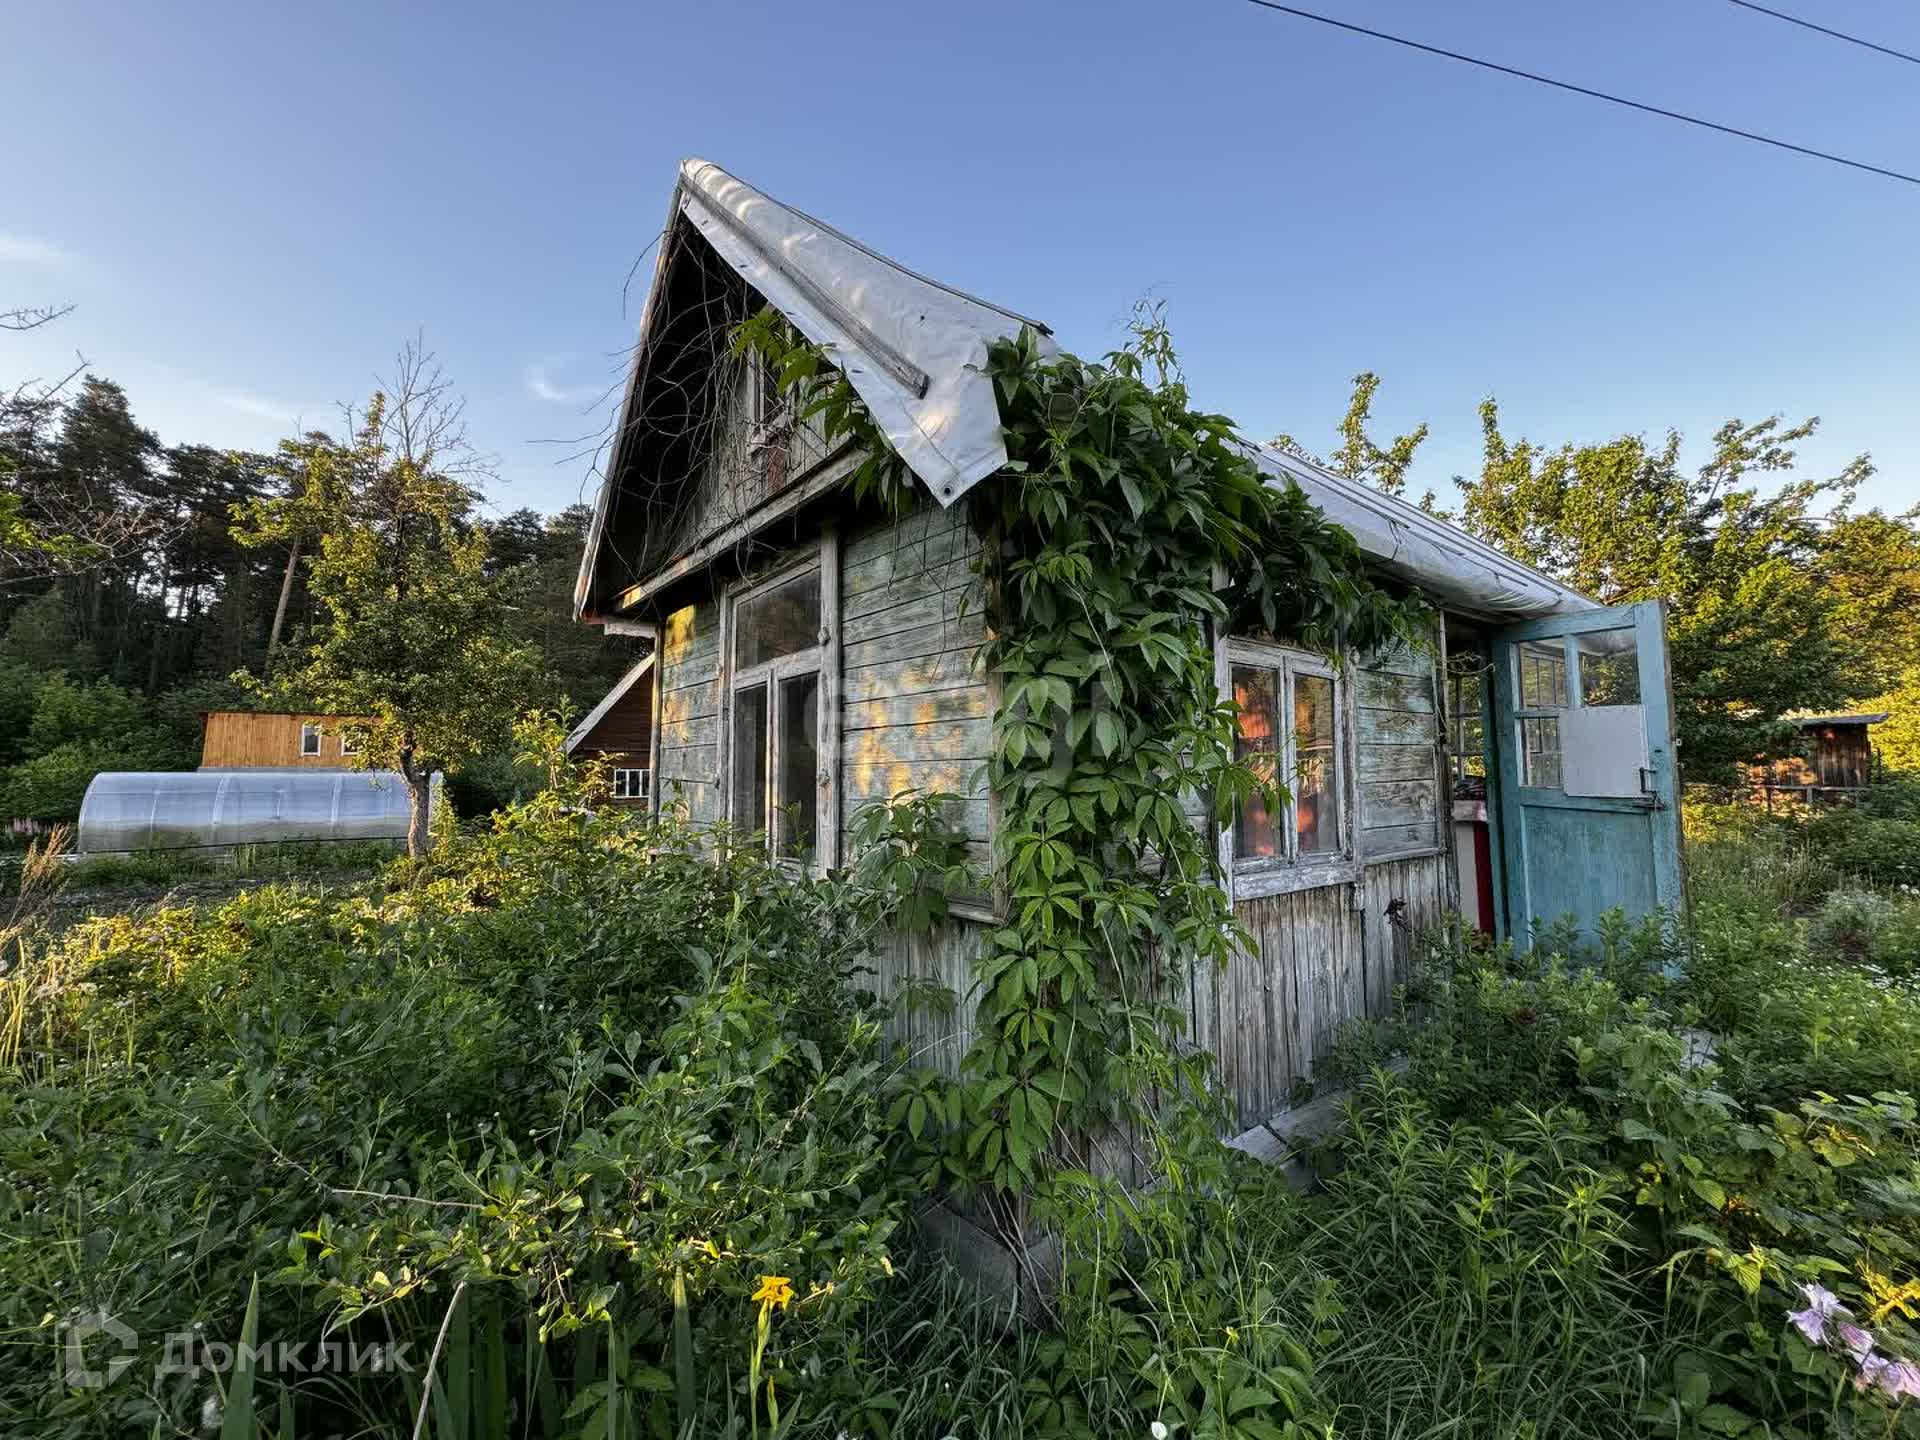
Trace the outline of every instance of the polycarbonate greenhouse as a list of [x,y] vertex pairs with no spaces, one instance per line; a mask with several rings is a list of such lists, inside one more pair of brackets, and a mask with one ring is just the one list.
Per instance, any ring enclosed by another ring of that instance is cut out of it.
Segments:
[[409,821],[409,796],[403,779],[397,772],[265,768],[182,772],[109,772],[96,775],[85,794],[78,822],[77,851],[84,854],[118,853],[158,848],[203,848],[290,841],[405,840]]

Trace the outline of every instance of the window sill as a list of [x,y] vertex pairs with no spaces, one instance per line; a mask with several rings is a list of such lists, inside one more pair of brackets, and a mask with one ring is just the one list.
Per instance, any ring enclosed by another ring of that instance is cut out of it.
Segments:
[[1306,865],[1269,864],[1235,869],[1232,878],[1232,897],[1234,901],[1264,898],[1355,882],[1361,877],[1362,865],[1357,859],[1342,857],[1331,861],[1321,861]]

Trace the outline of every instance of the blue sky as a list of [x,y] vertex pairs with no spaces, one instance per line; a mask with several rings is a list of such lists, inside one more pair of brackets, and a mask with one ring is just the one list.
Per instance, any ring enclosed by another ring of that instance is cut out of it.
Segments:
[[[1823,469],[1870,450],[1880,468],[1866,499],[1902,509],[1920,497],[1920,190],[1500,78],[1224,0],[646,5],[39,5],[0,0],[0,42],[10,56],[0,115],[10,154],[0,192],[0,305],[73,301],[75,314],[30,336],[0,335],[0,383],[66,368],[75,352],[127,387],[140,417],[167,440],[261,447],[366,392],[401,342],[420,332],[467,395],[473,436],[499,459],[498,505],[555,509],[588,491],[589,465],[566,440],[601,429],[641,297],[622,285],[660,225],[678,160],[698,154],[920,269],[1048,321],[1073,350],[1108,349],[1137,297],[1164,299],[1197,396],[1261,437],[1283,430],[1325,447],[1357,369],[1381,372],[1380,430],[1432,422],[1415,483],[1438,486],[1478,464],[1477,401],[1498,396],[1510,431],[1547,442],[1680,427],[1699,448],[1724,417],[1819,413],[1826,425],[1805,458]],[[1920,171],[1920,69],[1712,0],[1318,0],[1344,18],[1909,171]],[[1920,15],[1907,0],[1778,0],[1780,7],[1919,52]]]

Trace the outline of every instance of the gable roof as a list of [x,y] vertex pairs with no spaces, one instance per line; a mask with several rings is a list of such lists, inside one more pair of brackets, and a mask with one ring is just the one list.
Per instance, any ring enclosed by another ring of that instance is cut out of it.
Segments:
[[564,743],[564,751],[570,755],[642,677],[652,669],[655,657],[654,651],[649,653],[628,670],[603,698],[576,726],[569,734]]
[[[576,588],[576,615],[590,609],[611,507],[645,437],[650,392],[672,383],[658,375],[664,352],[673,237],[694,234],[841,368],[895,449],[939,505],[950,506],[1007,462],[997,397],[985,370],[988,343],[1032,326],[1052,348],[1045,325],[910,271],[811,216],[776,201],[709,162],[689,160],[680,168],[628,385]],[[1594,608],[1596,602],[1418,508],[1298,457],[1249,442],[1247,448],[1273,485],[1295,484],[1336,523],[1347,529],[1374,563],[1464,611],[1493,619],[1519,619]]]

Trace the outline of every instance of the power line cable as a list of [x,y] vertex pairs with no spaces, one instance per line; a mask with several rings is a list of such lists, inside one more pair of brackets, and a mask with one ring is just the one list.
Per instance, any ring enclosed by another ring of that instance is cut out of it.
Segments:
[[1735,5],[1850,43],[1911,63],[1920,64],[1920,56],[1896,49],[1844,32],[1747,0],[1729,0]]
[[1257,7],[1322,24],[1447,59],[1635,110],[1899,181],[1920,186],[1920,177],[1653,105],[1457,52],[1270,0],[1246,0]]

